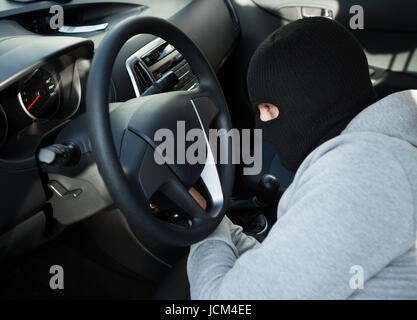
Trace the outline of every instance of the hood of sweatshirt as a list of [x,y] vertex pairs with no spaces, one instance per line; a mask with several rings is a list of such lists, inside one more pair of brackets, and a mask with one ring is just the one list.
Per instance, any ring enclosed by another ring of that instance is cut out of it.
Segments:
[[397,138],[408,142],[417,148],[417,90],[405,90],[407,91],[398,92],[384,98],[371,105],[358,114],[347,126],[341,134],[356,132],[371,132],[380,133],[390,137]]

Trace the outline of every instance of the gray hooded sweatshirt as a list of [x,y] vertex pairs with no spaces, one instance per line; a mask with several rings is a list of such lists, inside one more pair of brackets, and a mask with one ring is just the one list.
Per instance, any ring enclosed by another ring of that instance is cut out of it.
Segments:
[[417,185],[417,90],[410,90],[391,95],[370,106],[354,118],[340,135],[319,146],[304,161],[298,170],[292,183],[281,198],[278,209],[278,220],[262,244],[245,235],[240,227],[233,225],[227,217],[209,237],[191,247],[187,268],[192,299],[417,299],[416,209]]

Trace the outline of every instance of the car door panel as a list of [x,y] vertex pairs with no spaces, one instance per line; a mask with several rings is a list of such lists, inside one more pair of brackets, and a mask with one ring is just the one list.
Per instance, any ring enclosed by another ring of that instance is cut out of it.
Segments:
[[[271,33],[277,28],[303,16],[302,8],[319,8],[315,15],[323,15],[326,11],[321,9],[329,9],[333,18],[349,28],[349,21],[353,15],[349,11],[352,5],[361,5],[364,10],[364,30],[351,30],[362,45],[367,56],[371,71],[371,77],[379,97],[381,98],[391,93],[412,88],[417,88],[417,56],[415,52],[417,45],[417,26],[414,22],[417,11],[417,2],[409,0],[402,1],[388,0],[293,0],[231,0],[240,21],[241,29],[241,37],[239,45],[223,71],[223,83],[232,113],[241,114],[233,120],[237,127],[248,127],[252,122],[252,116],[250,112],[241,113],[246,104],[247,110],[251,110],[248,104],[246,77],[248,63],[256,47]],[[314,10],[309,10],[307,14],[314,15]]]
[[[353,34],[358,38],[365,50],[371,70],[378,71],[371,73],[373,82],[378,94],[382,97],[394,92],[406,89],[417,88],[417,58],[415,51],[417,44],[417,25],[414,20],[417,12],[417,2],[409,0],[402,1],[388,0],[373,1],[369,0],[310,0],[292,1],[284,0],[253,0],[257,5],[272,14],[285,23],[308,16],[330,16],[349,28],[349,22],[353,15],[349,9],[355,5],[362,6],[364,14],[364,30],[352,30]],[[310,9],[309,14],[306,15],[306,8]]]

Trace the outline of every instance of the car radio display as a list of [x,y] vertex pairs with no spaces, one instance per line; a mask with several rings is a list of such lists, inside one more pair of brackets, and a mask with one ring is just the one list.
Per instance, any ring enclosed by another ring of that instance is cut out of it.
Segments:
[[175,48],[171,45],[166,42],[163,43],[163,44],[159,46],[151,52],[141,57],[142,60],[146,65],[148,67],[154,64],[175,50]]

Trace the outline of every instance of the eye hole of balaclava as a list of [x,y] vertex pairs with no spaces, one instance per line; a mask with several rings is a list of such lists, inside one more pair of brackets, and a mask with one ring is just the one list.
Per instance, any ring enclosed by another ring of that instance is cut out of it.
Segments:
[[[338,135],[355,116],[366,107],[377,100],[370,79],[366,57],[358,41],[339,23],[326,18],[308,18],[293,22],[280,28],[268,37],[258,48],[250,61],[247,80],[249,95],[256,119],[256,127],[263,129],[263,138],[274,146],[284,167],[295,172],[307,155],[319,145]],[[279,106],[279,117],[266,122],[259,120],[260,113],[257,106],[261,103],[269,103]]]
[[279,111],[278,107],[273,104],[269,103],[263,103],[257,105],[258,113],[258,115],[261,121],[266,122],[266,121],[270,121],[277,118],[279,115]]

